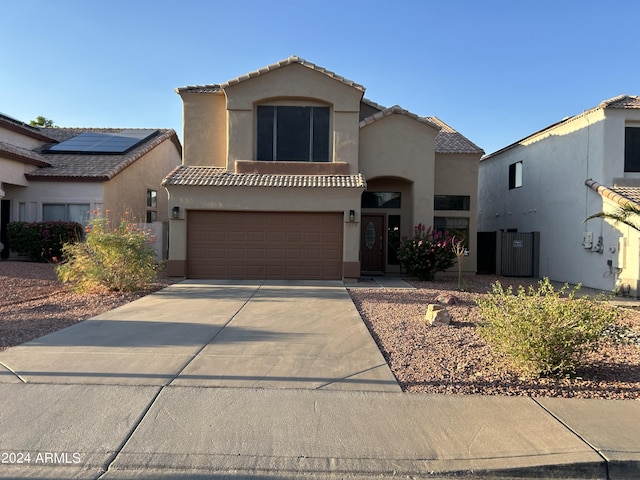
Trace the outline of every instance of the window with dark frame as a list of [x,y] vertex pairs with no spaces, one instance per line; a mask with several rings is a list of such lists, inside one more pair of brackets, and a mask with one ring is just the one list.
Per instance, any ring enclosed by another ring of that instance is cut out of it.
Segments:
[[362,193],[361,202],[361,208],[401,208],[401,192],[374,192],[366,191]]
[[640,172],[640,127],[625,127],[625,146],[624,169],[625,172]]
[[387,220],[387,263],[390,265],[399,265],[400,263],[398,259],[398,249],[400,245],[401,237],[400,233],[401,223],[400,225],[401,215],[388,215]]
[[522,187],[523,183],[523,165],[522,161],[520,161],[509,165],[509,190],[517,188]]
[[434,231],[447,232],[458,240],[463,240],[465,247],[469,247],[469,218],[463,217],[446,217],[436,216],[434,219]]
[[257,161],[296,161],[329,162],[329,139],[330,107],[308,106],[257,106]]
[[434,210],[445,210],[468,211],[470,210],[470,196],[458,195],[434,195]]
[[157,211],[155,210],[157,207],[157,191],[151,189],[147,189],[147,198],[146,203],[147,207],[146,218],[146,223],[152,223],[157,221]]

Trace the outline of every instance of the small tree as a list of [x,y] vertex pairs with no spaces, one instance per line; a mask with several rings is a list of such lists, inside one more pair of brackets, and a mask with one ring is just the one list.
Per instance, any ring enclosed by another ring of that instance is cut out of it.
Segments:
[[457,258],[458,274],[458,289],[462,291],[462,268],[466,251],[464,244],[464,240],[456,241],[454,239],[452,246],[452,250]]
[[116,225],[99,212],[94,212],[85,231],[85,241],[67,244],[63,247],[64,261],[55,271],[62,282],[71,284],[74,290],[84,292],[99,289],[106,289],[112,291],[132,291],[146,287],[156,278],[158,266],[154,261],[155,253],[153,246],[155,239],[150,232],[142,231],[134,221],[128,210]]
[[37,116],[35,120],[30,120],[29,125],[37,127],[54,127],[54,121],[43,116]]
[[406,269],[408,273],[417,277],[421,280],[433,280],[436,272],[442,271],[446,270],[454,265],[455,255],[452,250],[453,238],[447,232],[435,231],[419,223],[414,229],[414,236],[410,238],[402,237],[398,251],[398,258],[402,266]]

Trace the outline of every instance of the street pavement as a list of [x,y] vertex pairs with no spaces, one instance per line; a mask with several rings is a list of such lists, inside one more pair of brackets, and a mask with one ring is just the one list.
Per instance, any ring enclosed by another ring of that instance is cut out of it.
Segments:
[[[0,353],[0,478],[74,478],[98,479],[184,478],[201,479],[278,478],[305,479],[436,478],[454,476],[493,478],[640,478],[640,402],[517,397],[404,394],[353,305],[343,282],[227,281],[185,281],[94,318]],[[407,288],[399,282],[379,280],[380,288]]]

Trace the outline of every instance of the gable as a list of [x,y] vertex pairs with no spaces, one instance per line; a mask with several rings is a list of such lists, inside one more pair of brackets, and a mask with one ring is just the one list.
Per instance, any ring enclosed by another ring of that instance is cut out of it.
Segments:
[[359,105],[364,89],[313,68],[295,62],[244,80],[230,83],[227,87],[222,86],[227,98],[227,110],[251,110],[255,104],[282,99],[294,99],[299,100],[310,99],[332,105],[335,111],[359,111]]

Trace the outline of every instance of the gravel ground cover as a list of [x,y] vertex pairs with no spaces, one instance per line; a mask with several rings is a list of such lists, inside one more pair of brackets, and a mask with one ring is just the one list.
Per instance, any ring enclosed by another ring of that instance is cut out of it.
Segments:
[[[404,391],[411,392],[458,394],[513,395],[617,399],[640,399],[640,310],[625,308],[622,322],[601,345],[598,351],[590,355],[583,370],[574,378],[550,379],[533,379],[521,377],[507,366],[505,361],[479,337],[476,327],[481,320],[474,300],[487,292],[498,278],[503,285],[535,284],[535,281],[478,275],[466,279],[465,292],[457,291],[457,279],[442,277],[433,282],[413,282],[415,290],[368,288],[369,284],[363,282],[364,287],[350,289],[350,295]],[[142,292],[124,294],[118,293],[74,294],[57,281],[53,265],[27,262],[1,261],[0,269],[0,351],[97,315],[170,285],[171,280],[162,275],[150,289]],[[446,307],[452,320],[449,326],[430,327],[423,319],[428,305],[442,295],[454,295],[458,303]]]
[[0,351],[25,342],[95,316],[165,287],[172,282],[163,275],[147,290],[134,293],[109,293],[77,294],[72,292],[58,281],[55,272],[55,265],[51,264],[17,261],[1,261],[0,266]]
[[[442,394],[522,395],[526,396],[619,399],[640,399],[640,311],[624,307],[622,321],[601,344],[598,350],[586,358],[586,367],[577,372],[575,378],[537,379],[522,377],[510,368],[504,358],[494,352],[477,333],[477,326],[481,320],[475,300],[490,290],[493,282],[499,280],[505,288],[509,285],[538,285],[536,280],[506,278],[479,275],[466,278],[466,292],[457,291],[457,278],[438,278],[433,282],[412,282],[417,290],[354,288],[350,290],[351,297],[404,391]],[[451,319],[451,325],[432,327],[424,321],[427,305],[443,295],[454,295],[458,303],[446,307]]]

